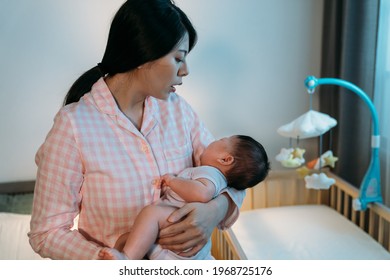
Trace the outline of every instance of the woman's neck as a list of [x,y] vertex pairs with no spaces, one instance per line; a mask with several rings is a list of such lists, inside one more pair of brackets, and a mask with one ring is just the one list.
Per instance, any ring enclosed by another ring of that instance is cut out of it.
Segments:
[[144,106],[144,104],[146,97],[138,92],[135,85],[129,77],[129,73],[121,73],[113,76],[109,76],[105,78],[106,83],[112,94],[119,108],[123,113],[135,126],[139,131],[142,125]]

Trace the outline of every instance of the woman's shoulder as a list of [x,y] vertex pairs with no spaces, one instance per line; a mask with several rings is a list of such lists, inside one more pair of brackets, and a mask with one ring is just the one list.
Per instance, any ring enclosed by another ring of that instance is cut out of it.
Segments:
[[79,101],[68,104],[60,108],[59,113],[64,114],[73,114],[79,111],[85,110],[88,106],[89,107],[88,103],[90,103],[88,99],[89,99],[91,94],[89,93],[88,93],[84,95]]
[[71,114],[79,109],[80,105],[79,107],[80,101],[77,102],[73,102],[75,103],[68,104],[60,108],[59,113],[62,114]]
[[89,110],[88,108],[90,107],[85,100],[86,95],[81,98],[78,102],[71,103],[61,107],[58,111],[55,117],[55,119],[71,119],[76,120],[80,118],[80,115],[85,115]]

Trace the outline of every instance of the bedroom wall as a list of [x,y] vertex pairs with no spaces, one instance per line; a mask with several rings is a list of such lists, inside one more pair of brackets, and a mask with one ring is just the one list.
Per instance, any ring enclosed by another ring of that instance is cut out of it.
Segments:
[[[283,169],[274,158],[281,148],[288,146],[288,140],[277,135],[276,129],[308,110],[309,99],[302,83],[308,74],[318,75],[320,66],[322,11],[323,0],[246,0],[242,1],[224,0],[176,0],[176,2],[191,18],[199,34],[199,43],[188,58],[191,73],[178,90],[193,106],[217,138],[231,134],[248,134],[262,142],[268,151],[274,169]],[[123,0],[55,0],[16,0],[12,1],[0,0],[0,79],[0,182],[35,179],[36,170],[34,156],[50,128],[55,114],[61,106],[62,100],[71,83],[85,71],[100,61],[105,47],[106,39],[111,18]],[[317,149],[315,140],[302,142],[310,155]]]

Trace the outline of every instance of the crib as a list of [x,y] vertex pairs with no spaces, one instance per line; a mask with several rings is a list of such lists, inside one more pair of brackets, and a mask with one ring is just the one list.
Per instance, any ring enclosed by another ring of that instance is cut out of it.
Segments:
[[294,170],[271,171],[265,181],[252,188],[247,190],[247,195],[242,206],[240,216],[236,223],[229,229],[225,231],[215,230],[212,235],[212,254],[218,260],[267,259],[390,259],[390,208],[380,203],[371,204],[366,211],[355,211],[352,207],[352,202],[359,194],[359,190],[344,180],[327,170],[326,174],[337,182],[327,190],[319,190],[307,189],[304,184],[304,180]]

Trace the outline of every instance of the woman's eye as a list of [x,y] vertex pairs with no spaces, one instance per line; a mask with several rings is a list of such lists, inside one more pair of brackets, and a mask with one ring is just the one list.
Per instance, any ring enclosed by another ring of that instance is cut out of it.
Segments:
[[184,60],[185,59],[177,58],[176,57],[176,61],[179,62],[183,62]]

